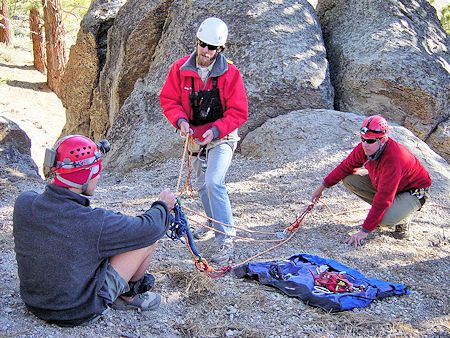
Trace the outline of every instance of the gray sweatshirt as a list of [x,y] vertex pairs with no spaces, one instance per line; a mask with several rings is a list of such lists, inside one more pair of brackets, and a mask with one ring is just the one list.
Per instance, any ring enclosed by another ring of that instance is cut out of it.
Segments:
[[106,270],[110,257],[125,252],[145,247],[154,243],[164,235],[169,225],[169,211],[164,202],[156,202],[142,215],[135,217],[128,216],[101,208],[92,208],[88,199],[65,188],[49,183],[42,194],[31,191],[23,192],[15,202],[13,217],[13,231],[20,284],[20,295],[29,310],[41,319],[62,324],[81,321],[103,312],[111,302],[101,289],[104,283]]

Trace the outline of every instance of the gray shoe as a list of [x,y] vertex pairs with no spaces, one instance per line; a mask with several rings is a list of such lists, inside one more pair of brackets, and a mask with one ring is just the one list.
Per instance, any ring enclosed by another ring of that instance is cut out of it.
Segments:
[[[208,236],[213,234],[214,232],[208,228],[202,226],[202,227],[199,228],[194,230],[193,235],[195,239],[199,239],[199,240],[204,238]],[[211,226],[209,223],[208,226]]]
[[161,302],[161,298],[159,294],[149,291],[144,293],[138,294],[131,300],[126,300],[119,296],[113,303],[111,307],[116,310],[127,310],[138,309],[142,311],[156,310],[159,306]]
[[402,240],[403,239],[408,239],[409,237],[409,223],[404,223],[406,224],[399,224],[395,225],[395,229],[393,233],[392,232],[392,236],[396,239]]
[[217,251],[211,256],[211,262],[219,264],[228,264],[233,258],[234,247],[233,242],[226,242],[220,244]]

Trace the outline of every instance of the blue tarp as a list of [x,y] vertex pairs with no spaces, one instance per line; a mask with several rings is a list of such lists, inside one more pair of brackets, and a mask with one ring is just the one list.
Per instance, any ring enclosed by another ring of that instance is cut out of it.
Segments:
[[[333,312],[350,310],[367,306],[375,300],[377,300],[396,295],[406,295],[410,293],[409,288],[402,284],[397,284],[371,278],[366,278],[363,274],[356,270],[331,259],[324,258],[317,256],[304,253],[302,254],[297,254],[283,261],[257,262],[244,265],[235,269],[236,275],[241,278],[250,278],[258,280],[261,284],[273,286],[279,289],[289,296],[297,297],[307,304]],[[312,273],[317,274],[319,266],[327,266],[329,272],[342,272],[354,286],[361,286],[362,291],[337,293],[319,293],[314,287],[314,280]]]

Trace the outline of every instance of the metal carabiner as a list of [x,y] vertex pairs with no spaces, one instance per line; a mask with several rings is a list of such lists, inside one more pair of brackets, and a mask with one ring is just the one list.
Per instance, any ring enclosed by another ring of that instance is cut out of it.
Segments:
[[207,168],[207,152],[205,147],[202,147],[198,153],[197,156],[197,160],[200,161],[201,167],[202,172],[205,173]]
[[318,295],[329,294],[334,293],[324,287],[318,286],[314,286],[314,290],[312,292],[313,294]]

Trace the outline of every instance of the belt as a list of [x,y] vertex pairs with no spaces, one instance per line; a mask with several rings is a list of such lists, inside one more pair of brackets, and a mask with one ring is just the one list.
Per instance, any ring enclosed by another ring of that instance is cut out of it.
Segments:
[[196,152],[191,152],[191,155],[196,157],[200,154],[204,153],[206,157],[206,146],[202,146],[200,149],[200,151]]

